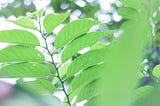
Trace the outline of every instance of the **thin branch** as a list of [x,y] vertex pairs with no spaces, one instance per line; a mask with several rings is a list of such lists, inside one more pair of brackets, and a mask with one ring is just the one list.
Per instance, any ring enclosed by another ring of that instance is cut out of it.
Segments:
[[51,53],[48,47],[47,41],[46,38],[47,40],[46,34],[43,34],[41,24],[40,20],[41,22],[40,18],[36,20],[38,22],[40,29],[41,30],[36,30],[40,32],[45,42],[45,47],[42,48],[46,49],[51,59],[51,62],[50,62],[56,69],[57,76],[56,76],[59,80],[62,86],[62,90],[64,93],[67,99],[67,102],[69,106],[72,106],[69,98],[69,95],[68,95],[64,85],[64,81],[62,79],[58,70],[59,67],[58,67],[55,65],[53,57],[52,58],[53,53]]

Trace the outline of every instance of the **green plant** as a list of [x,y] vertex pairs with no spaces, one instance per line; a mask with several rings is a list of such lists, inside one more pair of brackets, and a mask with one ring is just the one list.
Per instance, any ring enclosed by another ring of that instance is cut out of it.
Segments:
[[[105,32],[101,32],[97,31],[93,32],[89,32],[90,28],[94,25],[100,24],[99,22],[94,20],[85,18],[70,22],[66,24],[56,36],[54,41],[52,44],[56,49],[53,51],[49,50],[49,45],[46,39],[50,36],[55,36],[55,34],[51,31],[56,27],[65,21],[69,15],[69,13],[59,14],[60,15],[50,14],[44,17],[43,24],[41,20],[43,15],[43,9],[38,12],[33,13],[26,17],[22,17],[14,21],[7,20],[25,28],[29,28],[39,32],[45,43],[45,46],[41,46],[39,40],[33,33],[26,30],[17,29],[9,30],[5,30],[0,32],[0,41],[9,43],[10,45],[0,51],[0,62],[2,63],[0,71],[0,76],[3,77],[20,78],[20,80],[16,82],[18,86],[25,87],[25,89],[40,90],[34,93],[38,93],[43,94],[45,93],[50,94],[60,89],[64,92],[66,97],[64,103],[67,102],[69,106],[71,106],[71,102],[73,97],[77,95],[77,99],[75,103],[88,99],[97,95],[93,94],[87,93],[94,80],[100,78],[100,75],[97,76],[98,71],[101,67],[103,61],[104,51],[106,47],[102,44],[103,46],[98,48],[94,46],[100,39],[112,34],[117,31],[112,30]],[[40,47],[44,49],[50,57],[50,61],[46,61],[44,55],[35,48]],[[59,52],[60,49],[62,63],[55,63],[53,56]],[[88,52],[84,54],[80,54],[77,52],[87,47],[93,48]],[[27,82],[23,81],[23,78],[36,78],[36,80]],[[72,80],[68,87],[69,87],[68,92],[65,86],[69,80],[69,83],[71,79]],[[36,28],[34,21],[38,22],[38,28]],[[88,79],[88,75],[94,75]],[[86,92],[86,94],[82,94],[79,92]]]
[[[159,87],[158,79],[159,75],[159,65],[153,69],[153,76],[151,71],[148,75],[154,79],[154,84],[155,89],[149,85],[145,86],[138,83],[138,74],[145,68],[139,64],[141,64],[144,54],[142,52],[152,39],[154,29],[153,25],[155,24],[153,15],[158,9],[160,4],[159,0],[120,0],[124,5],[118,9],[118,13],[123,17],[122,25],[119,29],[103,31],[96,30],[92,31],[91,28],[96,25],[100,25],[100,22],[92,19],[86,18],[79,19],[71,22],[66,21],[70,14],[69,12],[62,14],[52,14],[44,15],[44,9],[27,15],[16,20],[6,20],[24,28],[22,29],[16,29],[0,31],[0,42],[10,43],[6,48],[0,50],[0,61],[1,65],[0,72],[0,77],[19,78],[16,85],[19,87],[24,89],[35,95],[50,95],[61,90],[65,95],[64,101],[61,101],[64,105],[73,106],[80,102],[86,100],[87,102],[83,106],[99,106],[100,97],[104,103],[103,106],[119,106],[117,105],[128,106],[132,105],[137,106],[143,104],[142,106],[146,106],[145,99],[147,101],[152,92],[155,93]],[[61,24],[64,25],[62,29],[56,35],[53,30]],[[56,63],[54,56],[60,55],[61,61]],[[110,45],[100,39],[107,40],[112,37],[114,39],[109,42]],[[24,78],[36,78],[32,81],[25,81]],[[41,37],[45,45],[41,45],[41,40],[37,38],[37,36]],[[113,37],[114,33],[120,34],[118,38]],[[50,61],[44,56],[46,51]],[[49,37],[52,37],[52,43],[48,42]],[[45,52],[41,52],[36,47],[43,49]],[[137,85],[142,86],[134,91]],[[153,96],[153,97],[157,103],[157,96]],[[87,48],[90,48],[82,53],[82,50]],[[106,85],[101,86],[102,81]],[[51,45],[53,50],[49,50]],[[131,99],[134,94],[133,101]],[[59,103],[58,99],[55,100]],[[36,34],[32,33],[36,31]],[[139,78],[145,77],[143,76]]]

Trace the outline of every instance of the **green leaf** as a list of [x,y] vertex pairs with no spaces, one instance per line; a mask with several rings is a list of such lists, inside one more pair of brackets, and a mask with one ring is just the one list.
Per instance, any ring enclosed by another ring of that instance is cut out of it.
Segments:
[[92,20],[84,18],[85,19],[81,19],[73,21],[69,23],[65,26],[64,27],[58,34],[56,37],[55,41],[54,43],[56,48],[60,48],[64,46],[70,42],[72,40],[83,34],[87,33],[93,25],[95,25],[99,23],[99,22]]
[[43,64],[33,63],[16,63],[18,64],[13,64],[5,66],[0,69],[0,76],[3,77],[18,78],[29,78],[40,77],[44,77],[50,75],[51,73],[47,66]]
[[[123,32],[122,34],[117,41],[111,45],[110,44],[111,49],[110,47],[107,53],[106,51],[106,57],[104,57],[105,61],[104,64],[105,68],[104,73],[104,79],[103,84],[104,85],[99,88],[103,87],[104,88],[104,92],[102,98],[101,97],[103,104],[100,106],[120,106],[118,105],[125,106],[130,106],[130,105],[132,101],[133,92],[135,88],[137,85],[138,74],[140,70],[139,69],[140,64],[143,58],[144,53],[144,49],[146,45],[150,39],[151,35],[151,26],[147,11],[144,12],[142,12],[143,16],[133,20],[127,21],[126,22],[122,24],[121,28],[120,28]],[[114,102],[112,101],[115,100]]]
[[40,45],[39,41],[36,36],[32,33],[24,30],[15,29],[13,30],[8,30],[0,31],[0,42],[3,42],[16,44],[21,45],[34,46],[38,46]]
[[44,9],[43,8],[38,11],[32,13],[28,13],[27,16],[31,18],[41,18],[42,17],[44,13]]
[[25,28],[28,28],[35,29],[36,27],[33,20],[28,17],[22,17],[18,19],[13,21],[14,20],[10,20],[8,21],[12,22],[17,25],[21,26]]
[[135,90],[135,93],[133,97],[133,102],[134,106],[136,106],[146,98],[147,95],[148,97],[148,94],[152,93],[150,92],[154,90],[154,87],[149,85],[145,85],[147,86],[143,86]]
[[85,106],[98,106],[98,102],[99,96],[94,96],[96,97],[93,97],[87,101],[88,102],[83,105]]
[[67,77],[73,76],[75,74],[81,70],[85,69],[91,66],[93,66],[101,62],[103,62],[104,57],[106,54],[104,51],[107,49],[105,48],[101,49],[99,49],[88,52],[82,55],[81,55],[74,60],[68,68],[67,73]]
[[114,33],[116,31],[110,31],[106,32],[91,32],[83,36],[79,37],[71,42],[71,43],[67,45],[67,47],[63,50],[61,58],[62,60],[62,62],[64,62],[71,57],[75,55],[76,55],[76,53],[86,47],[92,46],[94,44],[102,38],[106,36]]
[[17,82],[17,86],[26,90],[29,92],[31,92],[33,94],[40,94],[44,95],[53,93],[54,89],[55,91],[55,86],[50,82],[48,80],[38,79],[37,80],[31,81],[26,82],[22,80],[18,80]]
[[121,2],[127,6],[133,8],[137,9],[138,11],[138,9],[142,10],[143,9],[146,2],[146,0],[120,0],[120,2]]
[[72,91],[76,89],[80,89],[86,85],[94,80],[95,80],[101,77],[102,75],[102,69],[101,65],[96,65],[98,66],[94,66],[85,70],[76,76],[72,81],[69,88],[69,93],[72,89]]
[[152,14],[156,11],[158,11],[158,9],[160,6],[160,0],[150,0],[150,5],[149,6],[151,9],[151,16],[154,16]]
[[[134,106],[159,106],[160,104],[159,98],[160,92],[160,87],[158,86],[154,87],[148,86],[149,87],[145,86],[145,88],[142,88],[140,93],[139,94],[140,98],[136,101],[135,100],[135,104],[132,105]],[[144,92],[144,96],[143,94]]]
[[153,70],[153,72],[152,72],[154,76],[159,77],[160,77],[160,65],[156,65]]
[[91,46],[90,51],[103,48],[107,45],[106,44],[102,42],[97,42],[97,43]]
[[48,14],[45,18],[43,23],[44,27],[45,28],[47,33],[51,33],[53,29],[59,25],[66,20],[66,19],[69,15],[69,13],[67,13],[58,15],[52,14]]
[[1,50],[0,51],[0,62],[41,62],[45,61],[45,59],[41,52],[40,52],[34,48],[30,47],[22,46],[16,45],[18,46],[10,46]]
[[122,7],[118,9],[118,14],[122,16],[123,18],[128,19],[132,19],[137,18],[140,13],[138,13],[138,11],[132,8],[126,7]]
[[93,97],[100,95],[102,92],[103,91],[99,89],[99,80],[96,80],[92,82],[81,89],[79,94],[77,96],[77,100],[76,101],[77,103],[83,101],[84,100],[88,100],[92,98]]
[[68,67],[70,66],[71,62],[66,62],[68,63],[65,63],[62,65],[61,66],[58,70],[61,77],[64,78],[66,77]]

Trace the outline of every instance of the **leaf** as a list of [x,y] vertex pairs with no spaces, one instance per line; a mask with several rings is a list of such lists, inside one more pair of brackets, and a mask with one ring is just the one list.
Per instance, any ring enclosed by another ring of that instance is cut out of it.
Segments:
[[154,76],[159,77],[160,77],[160,65],[156,65],[153,70],[152,72]]
[[61,55],[62,62],[64,62],[68,59],[73,56],[79,51],[86,47],[92,46],[94,44],[102,38],[106,36],[114,33],[116,31],[110,31],[106,32],[91,32],[83,36],[79,37],[71,42],[72,43],[68,44],[66,48],[65,47],[62,53],[62,57]]
[[152,15],[155,11],[158,11],[158,9],[160,6],[160,0],[150,0],[150,3],[149,8],[151,8],[151,17]]
[[0,51],[0,62],[41,62],[45,61],[45,59],[41,52],[40,52],[34,48],[30,47],[22,46],[16,45],[18,46],[10,46],[1,50]]
[[18,19],[13,21],[14,20],[8,20],[11,22],[17,25],[21,26],[25,28],[28,28],[35,29],[36,27],[33,20],[28,17],[22,17]]
[[5,66],[0,69],[0,76],[3,77],[18,78],[29,78],[40,77],[44,77],[50,75],[51,73],[47,66],[42,64],[34,63],[19,63],[17,64],[13,64]]
[[88,102],[83,105],[85,106],[98,106],[98,100],[99,96],[94,96],[96,97],[93,97],[87,101]]
[[143,86],[135,90],[135,93],[133,99],[133,103],[135,106],[139,104],[139,102],[143,101],[146,97],[147,95],[151,93],[152,90],[153,92],[154,88],[155,87],[148,85],[144,86]]
[[53,93],[53,92],[55,89],[54,85],[52,85],[52,83],[47,80],[41,79],[36,79],[38,80],[30,81],[26,82],[22,80],[18,80],[17,82],[17,86],[26,90],[27,91],[31,92],[33,94],[39,94],[44,95]]
[[27,17],[34,18],[41,18],[42,17],[44,13],[44,9],[43,8],[38,11],[31,13],[26,14],[29,16]]
[[[135,101],[135,105],[134,103],[133,106],[159,106],[160,104],[159,98],[160,92],[160,87],[159,86],[153,87],[149,86],[151,87],[147,86],[149,87],[146,86],[146,88],[142,88],[141,92],[142,90],[141,94],[142,93],[142,95],[140,95],[141,99],[140,97],[138,101]],[[144,93],[144,96],[143,94]]]
[[94,80],[95,80],[101,77],[102,75],[102,69],[101,65],[96,65],[98,66],[94,66],[85,70],[76,76],[72,81],[69,88],[69,92],[72,90],[79,89],[83,88],[83,87]]
[[0,42],[4,42],[16,44],[21,45],[34,46],[38,46],[40,45],[39,41],[36,36],[32,33],[24,30],[15,29],[13,30],[8,30],[0,31]]
[[66,62],[68,63],[64,63],[58,70],[61,77],[64,78],[66,77],[68,67],[70,66],[71,62]]
[[53,14],[48,14],[45,18],[43,23],[44,27],[45,28],[47,33],[51,33],[53,29],[59,25],[66,20],[66,19],[69,15],[69,13],[66,13],[57,15]]
[[103,48],[107,45],[106,44],[102,42],[97,42],[97,43],[91,46],[90,51]]
[[[132,100],[133,92],[135,88],[137,85],[138,74],[140,70],[139,69],[140,64],[142,60],[144,53],[144,49],[146,45],[150,39],[151,35],[151,26],[147,11],[143,12],[140,13],[145,17],[140,17],[136,19],[128,21],[122,24],[121,28],[120,28],[123,32],[119,39],[118,38],[117,42],[113,43],[110,47],[106,55],[104,64],[105,68],[104,72],[104,76],[103,85],[99,88],[103,87],[104,88],[104,92],[102,98],[101,96],[102,102],[101,101],[99,105],[104,106],[120,106],[118,105],[124,106],[128,106],[131,104]],[[115,100],[114,102],[112,101]]]
[[105,48],[101,49],[99,49],[88,52],[82,55],[81,55],[74,60],[68,68],[67,73],[67,77],[73,76],[75,74],[81,70],[85,69],[91,66],[93,66],[101,62],[103,62],[104,57],[106,54],[104,51],[107,49]]
[[137,16],[141,14],[135,9],[127,7],[122,7],[118,9],[118,14],[122,16],[122,17],[126,19],[131,19],[139,17]]
[[137,9],[138,11],[139,9],[142,10],[143,9],[146,2],[146,0],[120,0],[120,2],[121,2],[127,6],[133,8]]
[[101,94],[102,92],[103,91],[99,89],[99,80],[96,80],[92,82],[81,89],[79,94],[77,96],[77,100],[76,101],[77,103],[83,101],[84,100],[88,100],[95,96],[97,96]]
[[54,43],[56,48],[60,48],[64,46],[70,42],[72,40],[83,34],[87,33],[93,25],[95,25],[99,23],[99,22],[92,20],[84,18],[85,19],[81,19],[73,21],[69,23],[65,26],[63,28],[58,34],[55,39]]

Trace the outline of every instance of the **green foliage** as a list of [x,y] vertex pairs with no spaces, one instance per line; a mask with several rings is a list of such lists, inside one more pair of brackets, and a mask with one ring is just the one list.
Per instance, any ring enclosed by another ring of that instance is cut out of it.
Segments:
[[103,48],[101,49],[90,51],[82,55],[81,55],[74,60],[68,68],[67,75],[68,77],[73,75],[77,73],[81,70],[83,70],[87,68],[98,64],[99,63],[103,62],[103,58],[105,57],[103,57],[105,54],[105,52],[104,52],[106,48],[105,49]]
[[99,22],[93,20],[87,19],[82,19],[74,21],[73,21],[69,23],[65,26],[64,27],[58,34],[56,37],[55,41],[54,42],[56,48],[60,48],[63,47],[71,41],[76,38],[83,34],[87,33],[93,25],[95,25],[99,23]]
[[[65,95],[65,100],[63,104],[71,106],[87,99],[87,103],[83,106],[99,106],[97,99],[101,98],[104,103],[99,105],[102,106],[120,106],[118,105],[127,106],[137,106],[141,103],[146,106],[145,100],[148,100],[148,96],[150,92],[155,92],[155,90],[150,90],[151,86],[145,86],[138,88],[135,93],[135,88],[138,84],[138,75],[142,70],[140,64],[143,58],[143,51],[145,47],[151,39],[153,27],[151,26],[152,22],[153,14],[158,8],[159,1],[154,2],[153,0],[149,1],[143,0],[119,0],[125,5],[118,9],[118,13],[123,17],[122,25],[119,29],[111,30],[106,30],[102,32],[97,30],[92,31],[91,28],[95,25],[101,24],[99,21],[86,18],[76,20],[64,23],[65,20],[69,17],[70,13],[67,12],[63,14],[49,14],[45,16],[43,8],[39,11],[29,14],[14,21],[10,20],[10,22],[23,27],[33,29],[33,31],[39,32],[42,38],[45,42],[45,46],[40,45],[40,41],[35,34],[31,31],[16,29],[0,31],[0,42],[10,44],[5,48],[0,51],[0,77],[11,78],[20,78],[17,82],[16,86],[21,88],[35,95],[50,95],[55,92],[62,89]],[[64,24],[64,26],[57,35],[53,34],[52,31],[61,24]],[[49,36],[55,37],[52,44],[54,47],[53,52],[49,47],[50,45],[47,40]],[[153,75],[159,78],[159,64],[153,70]],[[55,62],[55,58],[52,57],[60,54],[61,62]],[[35,78],[35,81],[25,81],[24,78]],[[82,53],[79,52],[87,47],[90,49]],[[38,47],[46,51],[43,53],[36,49]],[[119,34],[118,38],[112,36],[115,32]],[[46,52],[51,61],[46,60],[45,56]],[[59,104],[55,106],[60,106],[60,105],[57,99],[53,105]],[[78,97],[71,103],[74,97]],[[151,5],[155,3],[155,7]],[[40,24],[42,20],[44,24]],[[105,84],[102,84],[103,80]]]
[[17,85],[15,86],[21,87],[19,88],[25,89],[30,92],[35,94],[42,95],[51,94],[55,89],[54,85],[52,85],[49,81],[41,79],[37,79],[37,80],[25,82],[26,81],[19,80],[17,81]]
[[160,77],[160,65],[156,65],[158,66],[154,67],[153,71],[153,75],[157,77]]
[[36,36],[32,33],[24,30],[16,29],[12,29],[14,30],[9,30],[1,31],[0,34],[0,42],[3,42],[16,44],[20,45],[33,46],[38,46],[40,45],[39,41]]
[[76,55],[76,53],[86,47],[90,47],[91,46],[101,39],[102,38],[115,32],[116,31],[109,31],[107,32],[91,32],[79,37],[79,38],[74,40],[66,46],[67,47],[63,50],[61,58],[62,60],[62,62],[64,62],[71,57],[75,55]]
[[0,62],[41,62],[45,61],[45,59],[41,52],[40,52],[34,48],[25,46],[16,45],[14,46],[10,46],[1,50],[0,51]]
[[70,85],[70,86],[69,90],[72,91],[77,90],[75,89],[80,89],[86,85],[92,82],[93,80],[98,79],[103,75],[101,75],[102,73],[102,69],[101,71],[102,67],[101,65],[96,65],[98,66],[94,66],[90,68],[86,69],[75,77],[72,81]]
[[65,21],[65,20],[69,15],[69,13],[65,13],[65,14],[56,15],[52,14],[48,14],[45,18],[44,21],[43,25],[44,23],[44,28],[45,28],[47,33],[51,33],[53,29],[64,21]]
[[137,10],[132,8],[126,7],[121,7],[123,8],[119,8],[118,11],[119,15],[120,15],[125,19],[130,19],[137,18],[140,14]]
[[[99,81],[98,83],[99,79],[98,81],[96,80],[92,82],[81,89],[79,94],[78,94],[76,102],[79,102],[84,100],[88,100],[95,96],[97,96],[103,92],[97,88],[99,88]],[[90,92],[91,91],[93,92]],[[84,93],[81,93],[82,92]]]
[[33,19],[32,21],[29,17],[22,17],[14,21],[10,20],[9,21],[13,22],[13,23],[23,27],[25,28],[29,28],[34,29],[37,27],[34,25]]
[[47,66],[43,65],[44,64],[32,63],[17,63],[15,64],[7,65],[2,67],[0,70],[0,75],[3,77],[19,78],[29,78],[44,77],[50,75],[51,73]]

